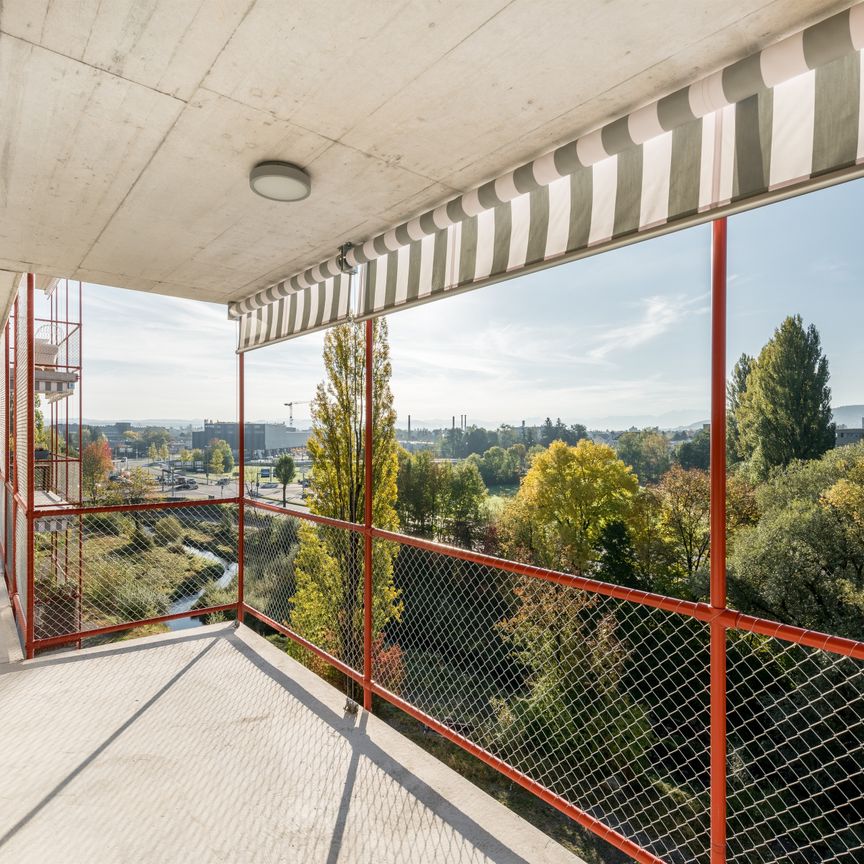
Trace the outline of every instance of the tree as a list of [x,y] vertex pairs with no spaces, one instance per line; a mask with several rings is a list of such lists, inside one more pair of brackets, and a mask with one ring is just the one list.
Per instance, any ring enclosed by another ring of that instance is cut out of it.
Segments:
[[[743,352],[733,368],[731,376],[726,386],[727,404],[727,458],[730,464],[733,464],[741,459],[741,445],[737,415],[740,404],[747,387],[749,375],[755,361],[752,357]],[[707,467],[705,466],[691,466],[695,467]]]
[[610,446],[583,439],[574,448],[557,441],[536,456],[516,495],[508,505],[502,517],[502,544],[510,556],[546,567],[584,574],[598,557],[597,543],[605,526],[611,522],[626,519],[638,489],[638,482],[631,469],[620,460]]
[[282,485],[283,497],[282,504],[285,508],[287,501],[287,485],[293,481],[296,475],[296,467],[293,457],[287,453],[283,453],[277,458],[274,468],[274,474],[277,479]]
[[88,444],[83,450],[81,460],[82,485],[88,500],[94,501],[98,499],[100,486],[106,479],[113,466],[112,451],[105,438],[101,438]]
[[137,431],[131,430],[127,430],[123,432],[123,437],[128,447],[132,449],[135,456],[139,456],[141,437]]
[[445,505],[445,515],[443,533],[449,542],[468,547],[472,546],[483,520],[485,501],[488,493],[476,464],[469,460],[450,467],[447,473],[447,487]]
[[[365,325],[351,323],[332,328],[325,336],[323,354],[326,379],[318,385],[311,407],[312,431],[307,446],[314,465],[310,489],[310,508],[313,513],[352,522],[363,522],[365,495],[364,444]],[[359,533],[307,524],[300,528],[300,545],[295,562],[296,585],[291,620],[301,633],[357,668],[362,659],[363,615],[363,542]],[[399,525],[396,510],[398,461],[386,320],[378,319],[373,325],[373,386],[372,515],[376,526],[393,530]],[[394,544],[376,542],[373,551],[373,635],[377,637],[391,620],[400,618],[401,605],[393,580],[393,562],[397,549]]]
[[203,454],[203,459],[209,480],[209,474],[229,473],[233,470],[234,464],[233,454],[229,444],[223,439],[219,439],[213,438],[209,443]]
[[778,470],[755,493],[761,517],[740,530],[731,551],[729,589],[731,602],[743,611],[804,627],[857,639],[864,638],[864,470],[864,444],[831,450],[817,460],[798,461]]
[[633,468],[641,484],[645,485],[657,483],[662,475],[667,471],[671,463],[668,441],[665,436],[656,429],[647,428],[639,431],[633,430],[622,433],[617,442],[618,457],[626,464]]
[[680,445],[676,453],[676,460],[683,469],[695,468],[704,470],[708,470],[710,466],[710,430],[703,428],[696,432],[694,436]]
[[672,539],[676,562],[692,593],[694,576],[702,570],[708,559],[710,539],[710,478],[708,472],[700,469],[685,469],[675,464],[663,477],[658,489],[665,524]]
[[828,360],[822,353],[818,331],[812,324],[805,330],[801,317],[797,315],[785,319],[762,350],[746,379],[746,386],[735,413],[742,456],[752,459],[757,475],[764,477],[771,468],[788,466],[795,459],[817,459],[834,445],[834,427],[831,416]]
[[423,451],[413,454],[400,449],[397,482],[397,510],[402,529],[410,533],[428,537],[434,536],[445,508],[448,483],[448,464],[435,462],[431,452]]
[[211,448],[209,458],[207,464],[207,474],[208,480],[210,474],[220,474],[224,472],[224,454],[222,450],[218,448]]

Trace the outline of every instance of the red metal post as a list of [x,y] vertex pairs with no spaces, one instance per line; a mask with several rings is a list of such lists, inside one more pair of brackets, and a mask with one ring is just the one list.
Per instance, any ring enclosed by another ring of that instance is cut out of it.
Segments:
[[244,569],[245,533],[245,375],[244,353],[238,353],[238,461],[239,467],[238,490],[238,538],[237,553],[238,557],[237,568],[237,605],[236,616],[239,623],[243,623],[244,615]]
[[365,329],[365,408],[364,453],[365,487],[364,502],[364,622],[364,710],[372,710],[372,644],[373,562],[373,541],[372,534],[373,512],[373,382],[374,326],[373,319],[367,319]]
[[[711,375],[710,479],[710,605],[720,613],[726,608],[726,304],[727,226],[725,217],[712,222]],[[710,705],[711,753],[710,766],[711,810],[711,864],[726,864],[726,626],[719,615],[710,622]]]
[[[26,398],[26,445],[27,484],[26,491],[27,561],[25,576],[27,595],[27,613],[25,647],[26,657],[30,660],[34,655],[35,625],[35,615],[34,502],[34,437],[35,415],[34,371],[34,274],[27,273],[27,323],[26,370],[27,377]],[[16,363],[21,362],[16,348]]]
[[3,570],[11,600],[15,593],[14,576],[7,566],[10,556],[11,545],[7,550],[7,538],[14,537],[14,522],[13,520],[11,533],[8,528],[10,520],[14,518],[9,505],[11,497],[8,493],[10,454],[9,441],[12,434],[10,419],[11,415],[11,407],[9,387],[10,369],[10,328],[8,318],[4,328],[4,355],[2,359],[4,374],[4,405],[5,415],[0,426],[5,437],[2,449],[4,456],[2,468],[2,485],[4,521],[5,534],[2,539],[3,557]]

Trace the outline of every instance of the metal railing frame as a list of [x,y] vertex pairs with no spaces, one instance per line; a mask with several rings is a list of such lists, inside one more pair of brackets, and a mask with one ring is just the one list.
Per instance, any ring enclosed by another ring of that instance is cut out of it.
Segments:
[[[479,565],[693,618],[709,625],[710,708],[710,863],[725,864],[727,857],[727,780],[726,739],[727,632],[733,630],[757,634],[864,661],[864,643],[744,614],[728,608],[726,592],[726,287],[727,226],[725,217],[713,222],[711,280],[710,603],[699,603],[625,587],[505,559],[375,527],[373,523],[373,320],[365,321],[364,460],[365,497],[363,523],[353,523],[262,502],[245,495],[245,370],[243,354],[238,355],[239,495],[219,502],[238,505],[238,590],[236,603],[99,628],[38,641],[33,639],[33,541],[32,482],[24,500],[19,491],[16,471],[14,485],[8,481],[9,460],[3,467],[3,486],[12,497],[12,518],[21,507],[28,518],[28,615],[23,619],[14,572],[15,531],[13,526],[13,574],[6,571],[5,536],[0,539],[5,577],[20,626],[25,627],[27,657],[39,649],[81,640],[88,637],[206,613],[234,610],[238,620],[255,619],[294,641],[362,687],[364,709],[372,710],[373,696],[386,700],[552,806],[642,864],[664,864],[663,860],[378,683],[374,678],[372,650],[372,554],[374,540],[389,541]],[[358,671],[287,626],[247,604],[244,592],[245,514],[246,507],[362,535],[364,543],[363,622],[363,669]],[[213,501],[179,501],[97,507],[66,507],[39,511],[39,517],[211,506]],[[27,282],[31,334],[28,350],[32,388],[32,275]],[[9,351],[7,323],[6,366],[7,410],[9,403]],[[31,410],[27,440],[31,442],[33,419]],[[32,446],[29,459],[32,478]]]

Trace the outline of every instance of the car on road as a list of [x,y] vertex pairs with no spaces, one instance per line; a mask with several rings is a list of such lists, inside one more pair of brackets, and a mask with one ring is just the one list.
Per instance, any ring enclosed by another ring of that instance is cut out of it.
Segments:
[[278,488],[279,484],[273,482],[261,483],[260,488],[267,489],[273,489]]
[[187,482],[179,483],[174,487],[176,491],[177,490],[185,491],[186,490],[194,490],[199,488],[197,483],[193,481],[189,481]]
[[220,478],[220,479],[216,481],[216,485],[221,486],[225,486],[229,484],[231,482],[229,478]]

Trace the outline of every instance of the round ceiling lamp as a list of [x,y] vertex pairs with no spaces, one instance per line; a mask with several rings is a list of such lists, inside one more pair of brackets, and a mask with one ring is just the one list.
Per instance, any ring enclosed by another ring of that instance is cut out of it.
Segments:
[[278,161],[266,161],[255,166],[250,173],[250,185],[253,191],[264,198],[277,201],[299,201],[308,197],[311,190],[311,179],[305,171],[297,166],[289,163]]

